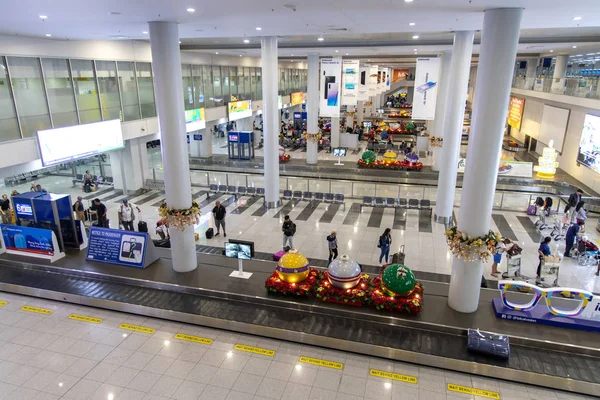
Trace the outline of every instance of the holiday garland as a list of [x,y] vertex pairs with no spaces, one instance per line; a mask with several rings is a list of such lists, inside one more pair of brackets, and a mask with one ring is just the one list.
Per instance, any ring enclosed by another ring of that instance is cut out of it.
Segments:
[[199,222],[199,218],[201,211],[198,201],[192,200],[192,207],[185,209],[177,209],[167,206],[166,202],[163,202],[159,207],[158,213],[162,218],[163,222],[168,224],[170,228],[175,228],[183,231],[186,227],[194,225]]
[[480,261],[486,262],[490,256],[495,250],[497,244],[501,239],[501,235],[490,230],[487,235],[480,237],[470,237],[464,232],[458,230],[456,226],[451,228],[445,233],[448,245],[454,256],[469,262]]
[[309,133],[305,132],[302,134],[302,138],[307,142],[314,143],[318,143],[321,138],[322,138],[322,134],[320,132],[318,133]]
[[443,138],[439,137],[432,136],[429,138],[430,146],[433,147],[442,147],[443,143]]

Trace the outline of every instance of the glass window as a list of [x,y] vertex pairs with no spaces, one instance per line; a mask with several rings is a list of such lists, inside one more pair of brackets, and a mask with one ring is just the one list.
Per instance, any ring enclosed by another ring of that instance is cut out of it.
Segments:
[[255,68],[250,68],[250,72],[251,74],[250,78],[251,90],[251,99],[255,100],[259,99],[257,98],[256,79],[256,75]]
[[195,108],[194,105],[193,82],[191,70],[191,65],[182,65],[183,92],[184,100],[184,104],[185,110],[190,110]]
[[141,108],[142,118],[149,118],[156,117],[156,110],[153,83],[153,77],[151,63],[141,62],[136,63],[137,77],[137,84],[139,88],[139,99]]
[[224,104],[223,101],[220,67],[218,66],[212,66],[212,75],[213,87],[214,93],[213,91],[215,106],[221,106]]
[[21,126],[23,137],[28,137],[35,136],[36,131],[51,128],[47,102],[42,79],[39,59],[35,58],[17,57],[7,57],[7,61]]
[[203,73],[202,74],[204,90],[205,90],[205,103],[207,108],[214,107],[215,105],[214,101],[213,88],[212,75],[210,66],[202,66]]
[[244,99],[247,100],[247,99],[251,99],[251,95],[250,76],[250,68],[245,66],[244,71],[244,92],[245,96]]
[[51,113],[54,128],[76,125],[78,124],[73,88],[67,60],[65,59],[44,59],[41,60],[46,85],[46,89]]
[[256,72],[257,88],[257,99],[262,99],[262,69],[260,68],[256,68]]
[[221,67],[222,86],[223,96],[223,102],[227,102],[230,100],[229,96],[230,92],[229,73],[229,67]]
[[21,138],[18,125],[11,91],[6,68],[4,57],[0,57],[0,141],[7,141]]
[[140,108],[138,94],[137,83],[135,77],[135,67],[133,62],[124,62],[118,61],[117,65],[119,80],[119,85],[123,110],[123,120],[126,121],[137,120],[141,118],[140,113]]
[[237,81],[238,83],[237,72],[237,68],[235,67],[230,67],[229,70],[229,76],[230,93],[232,97],[234,96],[238,96],[238,88]]
[[195,108],[201,108],[205,107],[205,96],[203,87],[202,74],[202,67],[198,65],[192,65],[193,78],[194,86],[194,98]]
[[75,91],[80,122],[82,124],[101,121],[100,107],[96,79],[93,66],[93,61],[87,60],[71,60],[71,69]]
[[245,91],[244,72],[244,68],[242,67],[237,67],[238,79],[237,84],[238,82],[238,94],[237,99],[241,100],[245,99]]
[[121,110],[121,103],[119,91],[115,61],[96,61],[96,67],[102,111],[103,119],[106,120],[122,119]]

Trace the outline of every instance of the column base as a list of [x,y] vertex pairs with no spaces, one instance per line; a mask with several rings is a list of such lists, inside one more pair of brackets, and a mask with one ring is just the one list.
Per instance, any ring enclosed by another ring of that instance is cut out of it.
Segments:
[[439,216],[436,214],[434,214],[434,222],[438,223],[449,224],[451,221],[452,223],[452,216],[448,217]]
[[277,208],[282,206],[282,201],[283,200],[279,199],[276,201],[272,201],[270,202],[265,200],[264,202],[264,206],[268,209],[270,209]]

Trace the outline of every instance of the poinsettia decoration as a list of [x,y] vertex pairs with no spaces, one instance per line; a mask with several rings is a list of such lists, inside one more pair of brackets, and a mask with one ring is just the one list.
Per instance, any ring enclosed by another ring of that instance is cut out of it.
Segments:
[[311,297],[315,294],[319,276],[319,272],[314,268],[310,268],[308,277],[304,281],[292,283],[283,281],[279,276],[276,271],[269,277],[265,283],[265,287],[267,291],[284,295],[293,295],[298,296]]
[[340,289],[331,285],[327,276],[327,272],[319,273],[319,284],[315,294],[320,301],[340,304],[344,304],[356,306],[362,306],[365,302],[371,287],[371,280],[367,274],[362,274],[358,284],[353,289]]

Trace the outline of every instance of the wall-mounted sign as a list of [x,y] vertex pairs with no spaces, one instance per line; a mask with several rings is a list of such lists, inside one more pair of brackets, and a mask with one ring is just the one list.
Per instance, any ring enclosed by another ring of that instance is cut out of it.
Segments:
[[520,98],[512,96],[510,98],[508,117],[508,125],[520,131],[521,127],[522,119],[524,107],[525,99]]
[[368,89],[370,67],[366,66],[362,66],[364,67],[360,67],[358,80],[358,84],[357,97],[358,101],[367,101],[369,96]]
[[205,108],[196,108],[198,109],[186,110],[185,112],[186,132],[196,131],[201,129],[205,129]]
[[194,134],[193,137],[194,140],[197,141],[202,141],[202,135],[200,134]]
[[232,121],[250,117],[252,116],[252,104],[250,99],[245,101],[240,101],[230,102],[228,105],[228,110],[229,120]]
[[413,108],[412,115],[413,119],[433,120],[435,116],[436,103],[437,97],[440,61],[440,58],[418,58],[417,63],[415,81],[415,86],[413,100]]
[[395,83],[399,81],[403,81],[408,79],[409,73],[409,69],[393,69],[392,83]]
[[293,106],[298,105],[303,103],[303,93],[301,92],[295,92],[291,93],[291,105]]

